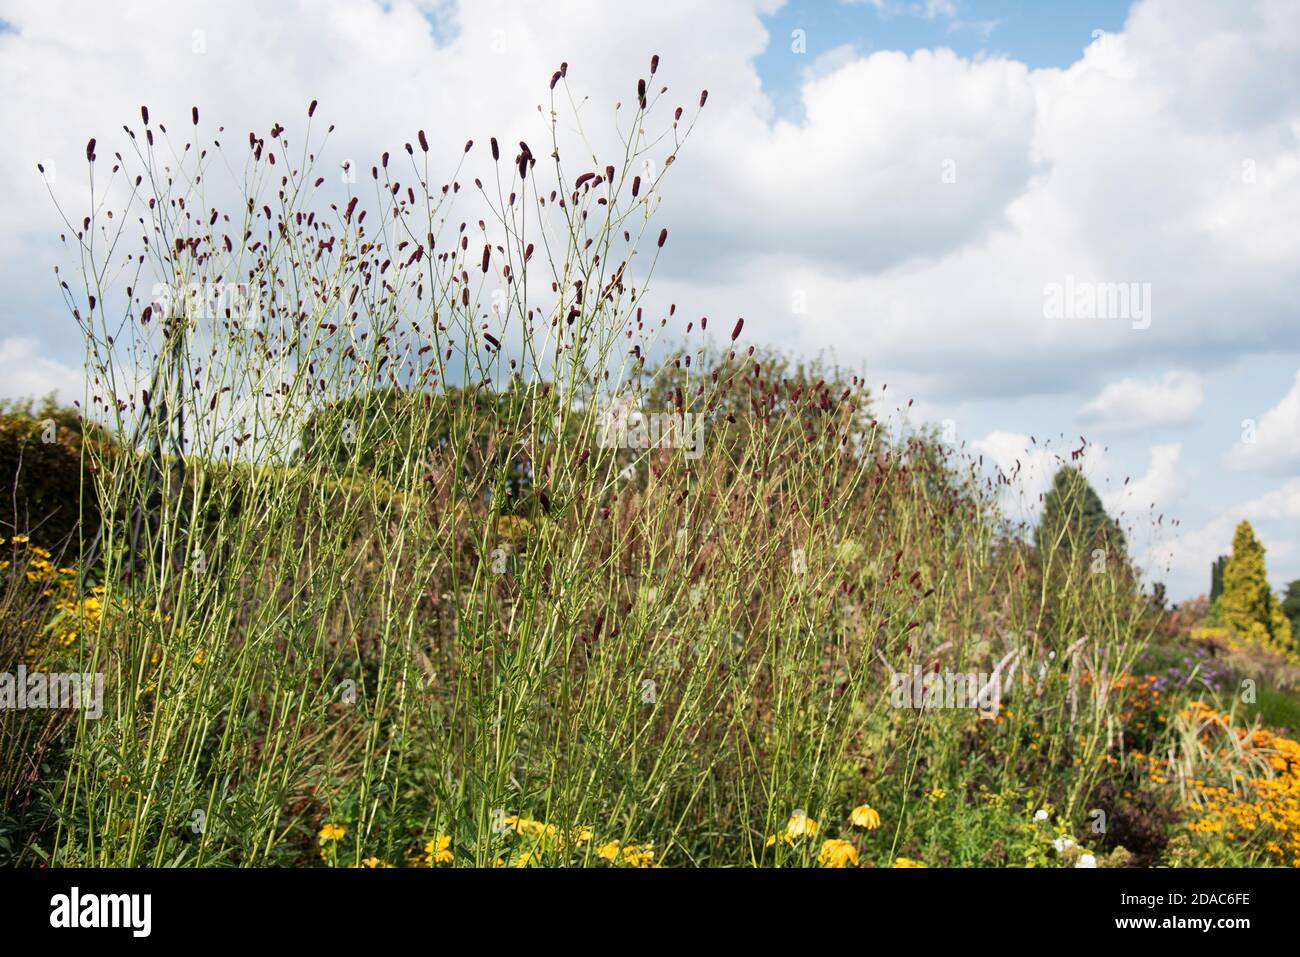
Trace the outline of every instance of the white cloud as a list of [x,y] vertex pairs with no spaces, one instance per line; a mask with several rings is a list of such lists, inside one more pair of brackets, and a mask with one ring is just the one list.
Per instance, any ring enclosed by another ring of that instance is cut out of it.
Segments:
[[1103,497],[1108,510],[1117,517],[1122,513],[1130,519],[1152,512],[1162,512],[1176,502],[1186,487],[1183,476],[1181,442],[1153,446],[1150,451],[1147,472],[1138,478],[1120,485]]
[[[1137,6],[1124,32],[1099,38],[1068,70],[1031,70],[1010,61],[971,63],[940,53],[876,53],[819,76],[803,89],[809,117],[802,123],[746,128],[753,138],[728,141],[729,178],[707,172],[712,199],[691,196],[710,248],[739,251],[726,270],[711,269],[708,251],[697,263],[712,287],[726,283],[726,302],[746,301],[755,332],[837,350],[842,359],[870,358],[890,379],[906,374],[931,396],[1016,396],[1081,388],[1103,370],[1211,361],[1300,346],[1300,331],[1288,306],[1300,285],[1300,157],[1294,148],[1300,123],[1300,30],[1281,31],[1278,4],[1237,4],[1227,16],[1217,3],[1156,1]],[[1084,281],[1150,283],[1155,310],[1147,330],[1119,320],[1050,320],[1044,317],[1043,286],[1072,275]],[[796,270],[816,313],[790,314],[785,277]],[[955,162],[956,183],[944,183],[933,170],[947,158]],[[1216,103],[1213,122],[1200,113],[1196,89]],[[1257,55],[1264,66],[1259,75],[1238,66]],[[1277,96],[1260,95],[1259,84],[1275,81]]]
[[37,340],[27,337],[7,337],[0,340],[0,399],[42,398],[53,391],[60,402],[67,404],[83,398],[83,379],[81,371],[45,357],[41,354]]
[[1087,444],[1077,459],[1071,456],[1072,450],[1060,451],[1045,443],[1035,443],[1030,435],[998,430],[969,443],[975,455],[984,457],[1007,481],[999,483],[999,498],[1001,506],[1008,515],[1018,519],[1035,522],[1041,511],[1043,497],[1051,486],[1053,477],[1062,466],[1069,465],[1079,467],[1094,485],[1105,474],[1107,467],[1104,450],[1096,444]]
[[1232,468],[1281,473],[1294,472],[1300,465],[1300,371],[1298,371],[1291,388],[1276,405],[1264,412],[1257,420],[1243,420],[1241,440],[1228,452],[1227,461]]
[[1124,433],[1186,425],[1192,422],[1203,401],[1202,380],[1196,373],[1185,371],[1171,371],[1154,380],[1127,378],[1106,385],[1098,395],[1083,406],[1080,412],[1080,421],[1103,431]]
[[[893,51],[825,62],[808,74],[802,87],[804,120],[767,123],[754,103],[737,110],[735,124],[702,123],[700,152],[691,159],[699,173],[674,185],[665,203],[665,214],[689,236],[705,267],[720,260],[747,283],[777,259],[808,268],[819,285],[871,274],[918,259],[929,260],[955,251],[1002,223],[1007,205],[1030,184],[1035,100],[1025,65],[1007,60],[967,61],[942,48],[908,55]],[[865,318],[857,311],[839,315],[841,330]]]
[[1260,521],[1300,520],[1300,478],[1294,478],[1287,481],[1280,487],[1247,502],[1242,508],[1243,514]]

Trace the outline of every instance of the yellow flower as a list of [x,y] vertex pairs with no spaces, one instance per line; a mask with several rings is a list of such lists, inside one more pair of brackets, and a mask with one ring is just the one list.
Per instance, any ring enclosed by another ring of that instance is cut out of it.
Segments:
[[203,648],[200,648],[194,657],[194,663],[201,665],[207,661],[208,654],[207,650]]
[[644,868],[649,867],[653,864],[654,853],[653,849],[635,844],[628,844],[622,851],[624,861],[633,867]]
[[621,855],[622,862],[633,867],[646,868],[652,866],[655,853],[652,847],[648,845],[630,844],[622,847],[619,841],[613,840],[598,847],[595,853],[601,858],[618,864]]
[[895,859],[894,868],[927,868],[924,863],[904,857],[900,857]]
[[946,795],[946,791],[942,788],[934,788],[926,793],[926,798],[932,802],[937,802],[943,799]]
[[11,540],[13,544],[27,543],[29,541],[29,537],[24,534],[15,534]]
[[323,827],[319,835],[320,843],[324,844],[328,842],[337,841],[342,839],[346,833],[346,827],[339,824],[327,823]]
[[787,837],[792,838],[808,836],[813,838],[818,832],[818,822],[810,818],[802,811],[794,811],[786,825],[785,833]]
[[450,836],[441,834],[436,836],[435,840],[427,842],[425,848],[425,853],[429,862],[432,864],[453,863],[455,854],[450,850],[451,840]]
[[853,825],[869,829],[876,829],[880,827],[881,821],[879,813],[868,805],[862,805],[853,809],[850,816],[850,820]]
[[858,862],[858,853],[855,847],[848,841],[836,839],[829,839],[824,842],[818,856],[818,862],[822,867],[833,868],[843,868],[851,864],[855,866]]
[[571,833],[571,839],[576,845],[580,846],[592,839],[592,828],[588,826],[579,826],[574,828]]
[[512,815],[504,818],[504,824],[518,833],[529,836],[555,837],[557,830],[554,825]]
[[779,842],[792,846],[795,838],[808,837],[815,837],[818,832],[818,822],[810,818],[801,810],[796,810],[789,819],[783,831],[768,836],[766,846],[770,847]]
[[372,855],[371,857],[366,858],[361,862],[363,867],[372,869],[379,868],[385,868],[389,866],[376,857]]

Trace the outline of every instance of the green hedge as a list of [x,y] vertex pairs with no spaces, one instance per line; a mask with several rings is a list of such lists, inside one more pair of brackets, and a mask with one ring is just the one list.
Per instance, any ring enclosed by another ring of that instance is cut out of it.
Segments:
[[69,542],[69,553],[76,553],[79,524],[84,518],[86,538],[95,535],[99,519],[89,460],[82,464],[83,425],[75,410],[57,406],[51,397],[38,405],[30,401],[0,404],[0,537],[20,531],[49,548],[59,548]]

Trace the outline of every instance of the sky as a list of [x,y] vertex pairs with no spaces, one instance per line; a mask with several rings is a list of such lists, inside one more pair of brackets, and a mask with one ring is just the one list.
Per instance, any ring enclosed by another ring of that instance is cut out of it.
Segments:
[[746,318],[746,338],[864,370],[891,422],[934,423],[955,444],[1020,477],[1003,495],[1009,514],[1032,520],[1061,452],[1089,441],[1085,470],[1108,506],[1128,526],[1137,561],[1178,600],[1207,590],[1212,559],[1229,550],[1235,524],[1248,518],[1265,544],[1275,587],[1300,574],[1300,0],[1157,0],[1077,2],[1038,0],[756,0],[508,3],[474,0],[98,3],[0,0],[0,205],[0,397],[83,394],[79,335],[57,291],[53,266],[68,263],[50,190],[67,209],[86,206],[85,140],[119,149],[143,102],[159,117],[185,118],[196,104],[207,122],[258,131],[298,117],[312,98],[332,124],[331,159],[369,161],[422,129],[453,159],[466,139],[543,137],[537,107],[559,62],[569,63],[569,86],[585,96],[583,127],[597,129],[658,53],[661,78],[688,103],[707,87],[709,105],[667,184],[660,216],[674,235],[655,278],[655,295],[699,315]]

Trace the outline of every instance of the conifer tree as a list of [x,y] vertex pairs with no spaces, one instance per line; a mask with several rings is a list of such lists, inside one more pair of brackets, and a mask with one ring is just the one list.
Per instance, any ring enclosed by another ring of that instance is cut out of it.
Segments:
[[1258,540],[1249,522],[1243,520],[1237,527],[1234,536],[1232,554],[1223,572],[1223,592],[1219,602],[1222,622],[1242,639],[1280,650],[1294,650],[1294,643],[1290,623],[1268,585],[1264,546]]
[[1043,513],[1035,535],[1035,543],[1041,551],[1058,547],[1073,552],[1076,556],[1087,559],[1099,548],[1109,557],[1122,558],[1125,548],[1125,538],[1117,522],[1108,515],[1100,498],[1081,471],[1073,466],[1064,466],[1055,474],[1051,488],[1045,496]]
[[1282,611],[1291,622],[1293,638],[1300,638],[1300,579],[1291,581],[1288,585],[1281,601]]
[[1209,598],[1212,603],[1218,600],[1223,590],[1223,572],[1229,556],[1221,555],[1213,562],[1211,572],[1211,586]]

